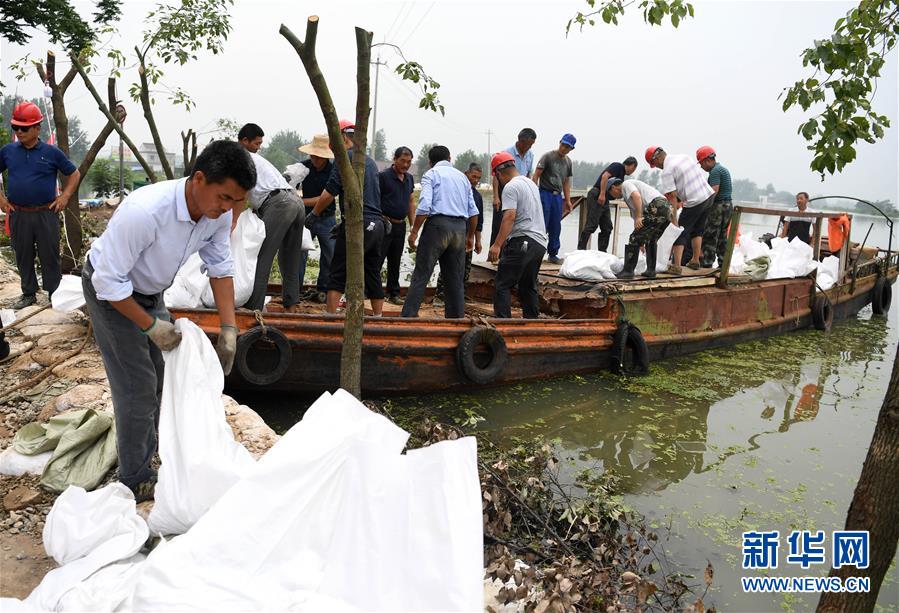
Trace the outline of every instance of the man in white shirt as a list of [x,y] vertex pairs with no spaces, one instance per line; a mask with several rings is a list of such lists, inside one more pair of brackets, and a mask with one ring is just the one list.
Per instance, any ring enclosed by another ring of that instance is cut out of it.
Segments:
[[[258,125],[250,123],[243,126],[238,134],[238,141],[249,152],[256,169],[257,181],[248,198],[249,205],[264,222],[266,234],[258,255],[253,291],[244,308],[262,311],[272,265],[277,252],[282,279],[282,304],[286,312],[296,312],[299,306],[300,283],[299,276],[305,210],[302,200],[274,165],[257,153],[263,142],[264,133]],[[241,211],[235,211],[235,218],[240,215]]]
[[607,183],[607,190],[613,199],[624,198],[634,222],[634,229],[625,248],[624,268],[617,276],[620,280],[633,278],[641,247],[645,248],[646,260],[646,269],[642,276],[653,279],[656,275],[657,243],[668,224],[670,217],[670,208],[668,200],[657,190],[644,182],[637,180],[623,180],[612,176]]
[[163,352],[177,347],[181,339],[163,302],[163,292],[170,286],[179,268],[194,253],[199,252],[204,270],[209,277],[221,324],[216,349],[225,374],[230,373],[236,349],[237,329],[235,325],[233,276],[235,267],[230,253],[231,208],[243,206],[247,193],[256,181],[255,169],[244,148],[232,141],[216,141],[207,146],[197,159],[191,177],[148,185],[130,194],[118,208],[103,234],[93,243],[83,269],[82,285],[94,332],[104,362],[115,409],[120,482],[132,489],[138,502],[152,498],[157,473],[149,466],[157,447],[156,427],[158,423],[164,371]]
[[686,267],[695,270],[701,269],[702,239],[709,212],[715,197],[715,192],[708,183],[705,173],[693,157],[681,154],[668,155],[661,147],[653,146],[646,149],[645,158],[651,167],[662,169],[661,191],[669,201],[673,212],[682,209],[676,223],[684,229],[672,248],[673,262],[667,271],[673,274],[681,274],[681,260],[685,246],[691,243],[693,255]]

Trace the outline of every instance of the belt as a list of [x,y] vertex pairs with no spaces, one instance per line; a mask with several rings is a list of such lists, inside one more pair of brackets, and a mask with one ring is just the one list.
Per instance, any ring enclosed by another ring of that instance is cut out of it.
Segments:
[[397,218],[393,218],[389,216],[385,215],[383,215],[383,217],[392,223],[399,224],[405,223],[406,219],[404,218],[401,219]]
[[545,188],[540,188],[540,191],[543,191],[548,192],[554,195],[562,195],[562,192],[560,191],[544,189]]
[[48,210],[53,206],[53,203],[43,205],[31,206],[22,206],[16,205],[9,203],[10,208],[15,211],[21,212],[34,213],[43,211]]
[[260,208],[272,197],[276,195],[281,192],[288,192],[293,190],[289,188],[280,188],[270,191],[260,205]]
[[469,219],[469,218],[461,216],[452,216],[444,214],[434,214],[429,216],[429,218],[434,218],[439,217],[451,219],[456,219],[465,220]]

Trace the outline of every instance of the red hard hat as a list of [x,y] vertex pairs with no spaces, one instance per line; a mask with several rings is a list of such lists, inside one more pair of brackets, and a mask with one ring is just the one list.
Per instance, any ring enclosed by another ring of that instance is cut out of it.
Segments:
[[705,145],[696,150],[696,157],[698,162],[700,162],[707,158],[716,154],[715,150],[710,146]]
[[658,146],[652,146],[647,148],[645,154],[645,158],[646,162],[652,166],[651,160],[653,156],[659,148]]
[[43,120],[43,116],[39,108],[33,102],[23,102],[15,107],[12,114],[11,124],[15,126],[29,127],[38,124]]
[[491,168],[492,172],[495,172],[497,168],[503,164],[510,162],[514,163],[514,158],[509,152],[504,151],[494,154],[491,161]]
[[355,125],[353,122],[346,120],[339,120],[339,128],[341,132],[342,132],[348,129],[352,129],[355,130]]

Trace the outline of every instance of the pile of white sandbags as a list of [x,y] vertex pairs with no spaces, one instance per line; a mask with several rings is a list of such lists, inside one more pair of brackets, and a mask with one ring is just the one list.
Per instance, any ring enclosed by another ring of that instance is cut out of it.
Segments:
[[[0,610],[109,611],[258,610],[324,611],[483,611],[483,534],[476,440],[470,436],[403,453],[409,434],[342,390],[323,394],[298,422],[257,462],[235,443],[226,422],[221,399],[223,377],[214,349],[200,328],[183,318],[175,322],[184,339],[177,349],[165,353],[166,367],[159,435],[162,466],[148,526],[137,513],[131,491],[118,483],[90,493],[71,487],[56,500],[44,530],[44,547],[60,563],[24,601],[0,598]],[[149,534],[181,533],[146,553],[140,551]]]

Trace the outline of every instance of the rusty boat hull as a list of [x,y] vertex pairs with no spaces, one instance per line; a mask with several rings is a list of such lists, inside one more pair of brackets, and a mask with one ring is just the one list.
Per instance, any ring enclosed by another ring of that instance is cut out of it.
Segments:
[[[488,265],[474,265],[466,293],[468,318],[425,317],[408,320],[397,316],[365,317],[361,373],[363,393],[374,395],[414,394],[512,383],[609,369],[615,360],[612,349],[616,330],[624,319],[638,328],[646,342],[650,362],[722,346],[769,337],[812,327],[814,299],[824,293],[831,304],[834,323],[852,317],[871,302],[879,278],[892,285],[897,279],[897,254],[887,252],[887,256],[875,256],[826,292],[818,291],[814,277],[757,281],[731,277],[726,287],[719,287],[715,275],[588,283],[561,278],[549,270],[540,275],[541,311],[547,316],[536,320],[498,319],[488,316],[492,299],[494,270]],[[263,312],[262,324],[279,329],[290,342],[290,362],[282,377],[261,387],[251,382],[236,367],[226,382],[231,389],[261,389],[315,394],[338,387],[344,322],[342,314]],[[507,346],[507,360],[501,371],[487,384],[474,384],[463,372],[456,353],[463,335],[475,326],[494,327]],[[187,317],[199,325],[214,341],[220,326],[215,310],[172,309],[173,317]],[[249,355],[257,372],[276,367],[279,355],[270,343],[258,342]],[[242,309],[237,311],[237,324],[242,334],[260,325],[256,313]]]

